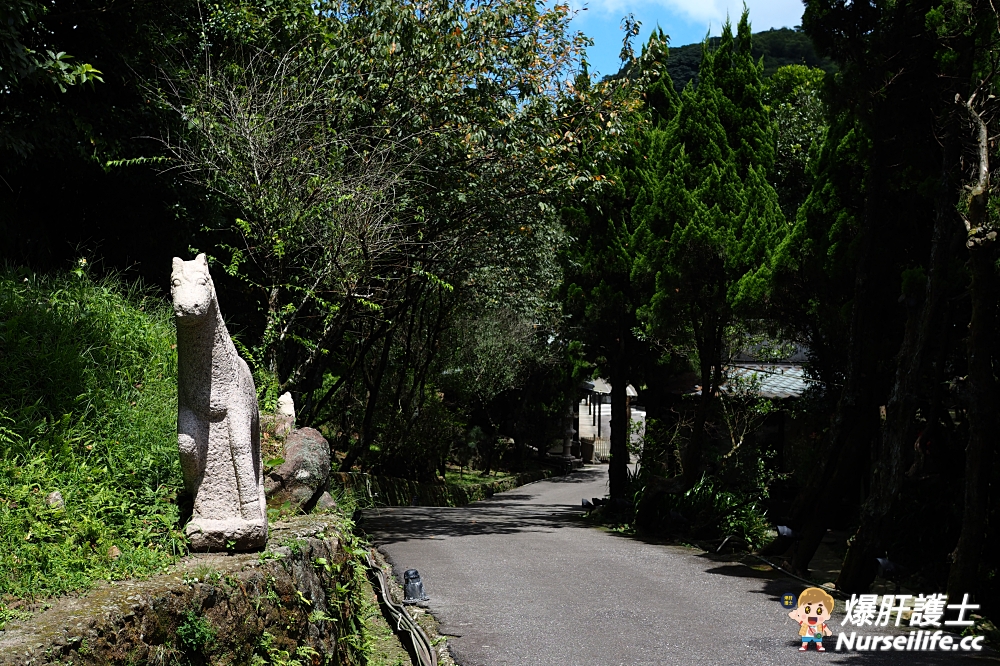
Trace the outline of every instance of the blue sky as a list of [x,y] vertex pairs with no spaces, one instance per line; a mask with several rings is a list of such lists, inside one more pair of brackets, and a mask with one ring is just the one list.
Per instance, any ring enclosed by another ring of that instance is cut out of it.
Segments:
[[[571,6],[581,10],[573,20],[573,27],[594,39],[594,46],[587,51],[592,73],[612,74],[618,71],[622,37],[620,22],[625,15],[632,13],[642,24],[641,36],[633,43],[637,48],[644,43],[657,24],[669,35],[672,47],[701,41],[710,30],[712,35],[718,35],[728,12],[734,24],[738,21],[743,7],[743,0],[570,0]],[[792,27],[800,24],[803,11],[802,0],[747,0],[752,28],[755,33],[769,28]]]

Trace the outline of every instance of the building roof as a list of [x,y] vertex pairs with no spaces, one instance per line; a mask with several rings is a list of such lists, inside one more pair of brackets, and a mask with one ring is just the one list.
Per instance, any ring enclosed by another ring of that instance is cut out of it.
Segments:
[[[806,377],[804,366],[796,364],[761,364],[739,363],[727,367],[727,373],[732,376],[743,377],[757,376],[760,382],[758,392],[761,397],[779,399],[799,397],[814,382]],[[686,373],[673,378],[668,384],[668,390],[675,394],[701,394],[700,377],[695,373]],[[725,383],[721,390],[726,390]]]
[[729,367],[730,374],[739,377],[748,377],[755,376],[760,380],[759,395],[768,398],[783,398],[800,397],[812,382],[805,377],[804,367],[800,365],[784,365],[742,364]]

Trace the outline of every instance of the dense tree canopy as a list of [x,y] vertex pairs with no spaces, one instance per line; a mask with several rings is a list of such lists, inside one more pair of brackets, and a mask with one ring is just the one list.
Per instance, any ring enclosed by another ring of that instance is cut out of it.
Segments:
[[727,337],[737,307],[746,307],[758,296],[748,280],[765,261],[784,230],[784,222],[773,186],[766,180],[773,163],[773,127],[764,101],[761,68],[752,56],[749,20],[745,12],[734,37],[730,24],[725,25],[718,49],[704,51],[698,84],[689,84],[681,94],[677,112],[667,123],[653,130],[642,174],[642,188],[632,214],[640,221],[635,235],[639,256],[637,270],[654,277],[655,291],[642,313],[651,336],[665,341],[664,345],[688,349],[698,368],[702,396],[692,439],[683,454],[685,485],[693,485],[700,463],[704,424],[724,378]]
[[[748,12],[716,38],[674,49],[659,29],[636,57],[629,42],[640,26],[627,20],[622,71],[602,82],[588,75],[584,53],[589,40],[572,29],[570,5],[513,0],[383,0],[172,3],[14,0],[0,7],[0,223],[5,261],[38,269],[121,270],[163,288],[170,256],[206,251],[240,351],[252,365],[265,408],[285,389],[295,395],[300,423],[323,429],[341,467],[440,484],[452,463],[521,470],[563,438],[581,380],[602,375],[613,386],[609,516],[642,529],[760,547],[804,575],[828,527],[852,536],[838,584],[846,593],[870,590],[876,555],[899,560],[919,585],[995,599],[1000,537],[993,492],[1000,468],[991,464],[997,437],[998,219],[996,184],[998,16],[987,0],[807,1],[802,27],[752,34]],[[760,381],[735,366],[749,358],[777,358],[793,342],[805,352],[811,388],[792,405],[761,398]],[[642,437],[629,432],[627,385],[632,383],[647,411]],[[791,526],[796,538],[768,536],[777,524]],[[816,518],[817,493],[829,509]]]

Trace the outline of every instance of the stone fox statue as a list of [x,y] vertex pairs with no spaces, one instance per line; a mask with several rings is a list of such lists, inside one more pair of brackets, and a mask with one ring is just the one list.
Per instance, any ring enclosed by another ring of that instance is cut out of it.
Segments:
[[185,486],[194,497],[193,515],[185,530],[194,551],[250,550],[264,547],[268,535],[260,444],[259,414],[254,383],[247,364],[237,353],[221,315],[205,254],[199,254],[192,262],[173,258],[171,290],[177,333],[178,373],[178,442]]

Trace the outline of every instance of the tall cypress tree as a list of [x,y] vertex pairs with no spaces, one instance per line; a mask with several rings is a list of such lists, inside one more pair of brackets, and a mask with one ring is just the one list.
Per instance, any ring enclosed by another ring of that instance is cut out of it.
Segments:
[[[876,557],[885,556],[938,581],[945,556],[958,537],[948,588],[952,593],[981,592],[988,578],[978,569],[986,538],[991,459],[997,428],[996,346],[985,343],[996,332],[996,247],[989,233],[993,222],[963,227],[960,212],[976,192],[976,178],[962,172],[985,161],[974,150],[974,121],[984,110],[995,119],[991,91],[998,19],[992,3],[937,1],[845,3],[834,0],[808,0],[803,25],[820,50],[839,62],[840,75],[827,82],[832,119],[812,193],[798,212],[796,226],[774,264],[773,275],[786,305],[795,298],[811,307],[799,321],[811,322],[829,352],[830,331],[846,327],[828,374],[828,390],[837,403],[826,438],[826,457],[798,496],[788,523],[800,533],[791,553],[791,568],[805,572],[833,514],[859,521],[836,586],[846,592],[867,592],[876,574]],[[965,440],[965,515],[959,539],[953,511],[956,467],[963,461],[959,440]],[[817,515],[815,497],[824,497],[828,509]],[[828,317],[840,303],[844,322]],[[968,255],[958,251],[966,234]],[[775,543],[774,553],[791,545]]]
[[[628,401],[626,388],[629,383],[641,384],[649,373],[645,370],[656,366],[649,345],[635,333],[639,324],[636,313],[652,294],[652,287],[634,267],[636,256],[634,241],[635,223],[632,213],[642,171],[638,166],[647,152],[648,127],[662,126],[675,115],[679,100],[665,65],[669,38],[659,29],[643,47],[642,55],[630,65],[629,73],[633,80],[640,79],[646,85],[626,89],[628,95],[642,89],[642,104],[638,97],[633,98],[627,132],[612,140],[615,145],[594,147],[595,182],[585,188],[579,201],[561,211],[564,222],[574,241],[565,254],[564,305],[572,326],[572,335],[584,343],[585,356],[612,385],[609,486],[611,499],[628,500]],[[584,76],[577,85],[587,86]]]
[[706,425],[724,375],[724,337],[737,309],[752,304],[763,292],[754,285],[754,276],[784,232],[785,226],[776,193],[766,178],[774,160],[773,128],[762,100],[762,63],[753,61],[748,11],[743,11],[735,37],[728,21],[716,50],[704,45],[698,84],[689,83],[681,95],[678,111],[668,124],[653,129],[641,179],[642,187],[632,214],[639,222],[634,241],[638,254],[635,271],[655,281],[655,293],[640,313],[652,336],[694,348],[702,389],[691,439],[681,452],[682,475],[663,489],[678,490],[694,485],[700,473]]
[[619,169],[600,191],[592,192],[577,206],[564,209],[563,220],[576,241],[567,262],[564,304],[573,324],[573,335],[584,343],[586,358],[611,382],[611,413],[609,490],[612,500],[626,500],[628,453],[627,442],[628,432],[626,390],[632,370],[631,362],[638,343],[634,335],[636,302],[630,280],[633,256],[631,251],[627,200],[628,192]]

